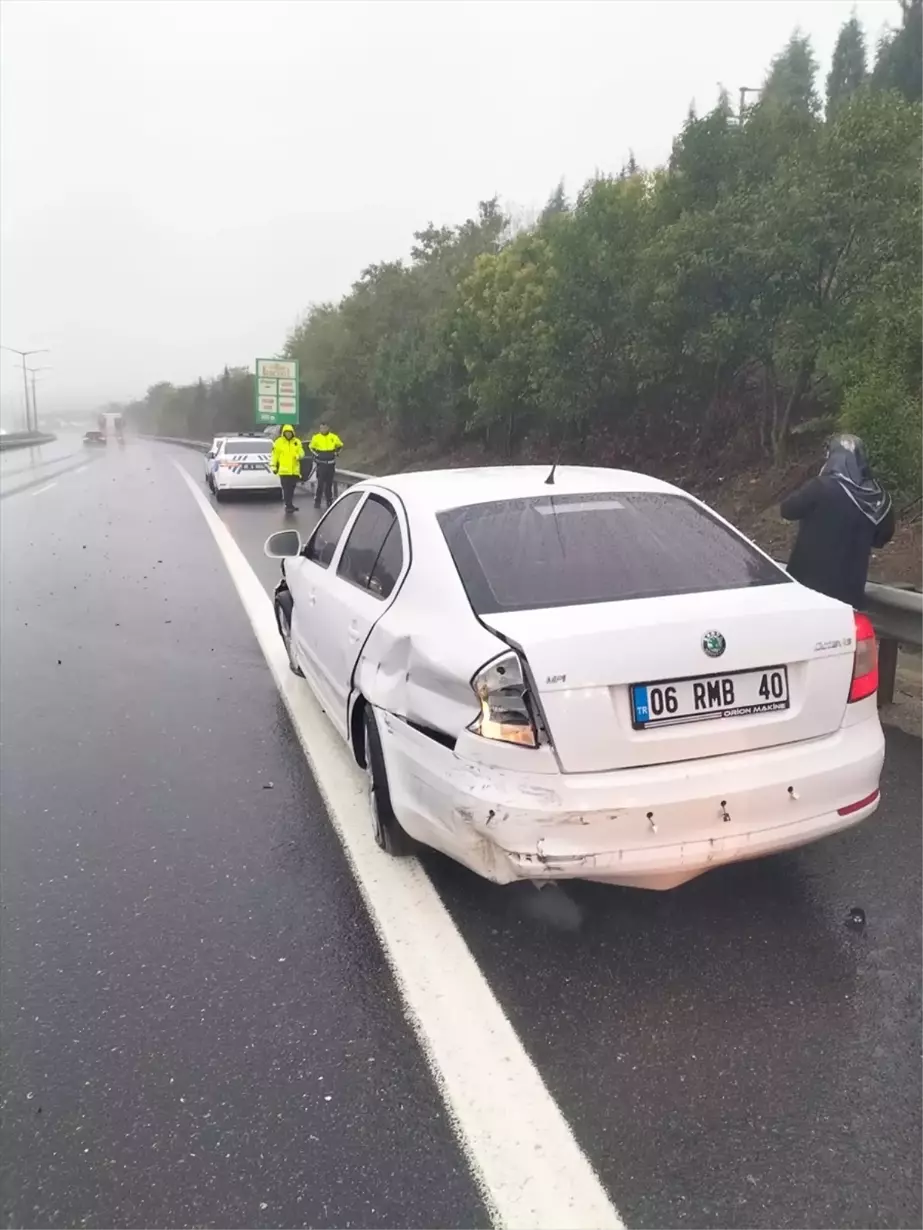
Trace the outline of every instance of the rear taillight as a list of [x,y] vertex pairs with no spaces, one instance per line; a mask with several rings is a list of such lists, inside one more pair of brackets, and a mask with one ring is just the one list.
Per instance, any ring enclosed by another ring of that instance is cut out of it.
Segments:
[[472,686],[478,698],[481,712],[468,729],[486,738],[536,748],[539,742],[538,730],[533,714],[533,707],[521,660],[515,652],[509,652],[487,664],[472,678]]
[[852,679],[849,697],[850,703],[866,698],[877,691],[879,679],[877,645],[874,629],[871,622],[866,615],[856,611],[855,616],[856,644]]

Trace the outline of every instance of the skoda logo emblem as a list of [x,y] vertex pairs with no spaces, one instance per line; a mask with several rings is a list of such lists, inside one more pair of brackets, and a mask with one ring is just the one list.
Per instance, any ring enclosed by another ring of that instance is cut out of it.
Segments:
[[724,637],[720,632],[713,630],[709,630],[703,635],[702,642],[703,649],[707,656],[714,658],[720,657],[725,652],[726,646],[726,642]]

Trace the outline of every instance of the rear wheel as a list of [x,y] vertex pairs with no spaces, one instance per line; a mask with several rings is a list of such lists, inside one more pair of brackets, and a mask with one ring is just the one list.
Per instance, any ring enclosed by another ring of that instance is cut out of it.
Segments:
[[298,663],[293,651],[291,624],[291,615],[293,603],[290,593],[285,593],[276,600],[275,608],[278,628],[286,650],[291,671],[296,675],[303,678],[303,672]]
[[225,501],[227,493],[213,484],[213,491],[217,502],[222,503]]
[[369,794],[369,805],[375,841],[387,853],[396,857],[405,856],[411,853],[413,848],[412,840],[401,827],[393,810],[378,726],[372,707],[366,704],[364,710],[365,740],[365,757]]

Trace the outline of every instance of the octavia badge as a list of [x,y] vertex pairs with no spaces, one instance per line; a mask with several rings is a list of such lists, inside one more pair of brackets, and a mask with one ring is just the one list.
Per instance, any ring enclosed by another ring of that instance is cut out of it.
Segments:
[[724,637],[720,632],[713,630],[709,630],[703,635],[702,642],[703,649],[707,656],[714,658],[720,657],[725,652],[726,646],[726,642]]

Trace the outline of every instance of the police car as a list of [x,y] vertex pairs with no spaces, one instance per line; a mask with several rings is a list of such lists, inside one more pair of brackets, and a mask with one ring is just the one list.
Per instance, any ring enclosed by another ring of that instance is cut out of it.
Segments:
[[220,502],[230,494],[241,492],[280,490],[280,480],[271,470],[271,455],[273,442],[264,435],[242,433],[238,435],[219,438],[213,443],[214,453],[209,462],[211,469],[207,480],[216,498]]
[[226,437],[224,436],[215,436],[213,441],[204,458],[204,475],[206,484],[211,490],[212,486],[212,477],[215,466],[215,461],[220,447]]

